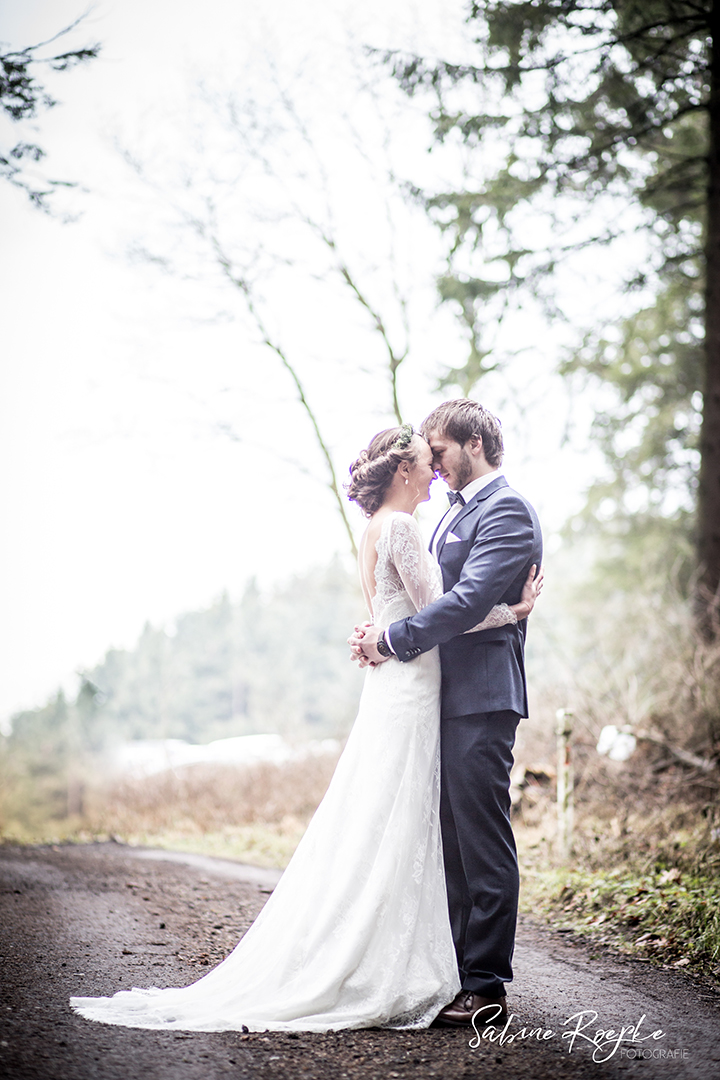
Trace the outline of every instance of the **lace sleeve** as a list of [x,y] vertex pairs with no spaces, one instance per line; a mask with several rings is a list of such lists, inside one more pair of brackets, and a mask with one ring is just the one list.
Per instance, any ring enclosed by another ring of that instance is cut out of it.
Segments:
[[[398,513],[392,517],[389,528],[389,545],[393,563],[417,611],[421,610],[440,597],[443,592],[441,571],[436,561],[424,545],[418,525],[414,518],[407,514]],[[484,621],[464,632],[469,633],[496,628],[509,624],[517,624],[517,617],[507,604],[494,605]]]
[[484,621],[464,632],[469,633],[496,628],[509,624],[517,624],[517,616],[508,605],[503,603],[494,606]]
[[442,580],[439,566],[432,556],[425,548],[417,521],[408,514],[398,513],[392,517],[389,528],[389,544],[392,561],[417,611],[421,610],[442,595]]

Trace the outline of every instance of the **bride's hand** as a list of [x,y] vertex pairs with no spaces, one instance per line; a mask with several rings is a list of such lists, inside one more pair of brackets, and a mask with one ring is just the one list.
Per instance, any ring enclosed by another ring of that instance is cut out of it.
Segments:
[[523,587],[520,604],[513,607],[516,612],[518,620],[525,618],[531,613],[544,584],[544,570],[542,566],[535,577],[536,565],[532,565],[528,577]]

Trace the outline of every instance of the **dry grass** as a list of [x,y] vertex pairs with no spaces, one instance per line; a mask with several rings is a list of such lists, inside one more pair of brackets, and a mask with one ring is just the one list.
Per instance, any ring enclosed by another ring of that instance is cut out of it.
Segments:
[[196,765],[139,779],[109,778],[100,772],[84,783],[82,812],[60,818],[39,818],[28,823],[6,819],[2,838],[27,843],[70,841],[83,842],[111,837],[126,843],[199,852],[269,866],[286,866],[328,785],[337,761],[337,754],[305,758],[280,765],[265,763],[247,767]]
[[332,755],[324,755],[278,765],[266,763],[243,767],[198,765],[167,771],[141,779],[124,779],[90,791],[87,800],[87,816],[94,829],[119,834],[189,829],[206,833],[252,824],[278,824],[288,817],[308,821],[326,790],[338,759]]

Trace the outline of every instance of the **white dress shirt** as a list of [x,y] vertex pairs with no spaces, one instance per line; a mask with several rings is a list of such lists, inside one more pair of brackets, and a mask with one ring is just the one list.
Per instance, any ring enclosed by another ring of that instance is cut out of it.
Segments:
[[[498,469],[470,481],[466,486],[459,491],[463,498],[466,505],[477,493],[502,474]],[[436,532],[432,547],[432,555],[437,558],[437,548],[440,540],[456,516],[460,513],[463,508],[458,502],[450,505],[442,519]]]

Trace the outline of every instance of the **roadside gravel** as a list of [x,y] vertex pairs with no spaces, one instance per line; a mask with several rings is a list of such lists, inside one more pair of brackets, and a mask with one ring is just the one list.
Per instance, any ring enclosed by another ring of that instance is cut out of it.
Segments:
[[[439,1029],[419,1032],[360,1031],[320,1034],[169,1033],[118,1028],[90,1023],[70,1012],[69,996],[104,994],[135,985],[184,985],[195,980],[228,953],[264,905],[279,873],[215,859],[106,844],[50,847],[0,847],[0,1076],[13,1080],[246,1080],[372,1080],[376,1078],[549,1080],[633,1077],[714,1080],[720,1077],[720,995],[679,971],[661,971],[607,951],[599,952],[526,919],[521,920],[516,958],[516,980],[508,1000],[514,1015],[504,1040],[481,1039],[471,1047],[471,1032]],[[593,1062],[594,1046],[586,1039],[600,1028],[632,1027],[641,1021],[638,1037],[662,1029],[663,1037],[626,1043],[604,1062]],[[551,1032],[545,1039],[520,1037],[523,1028]],[[569,1035],[578,1025],[586,1025],[573,1042]]]

